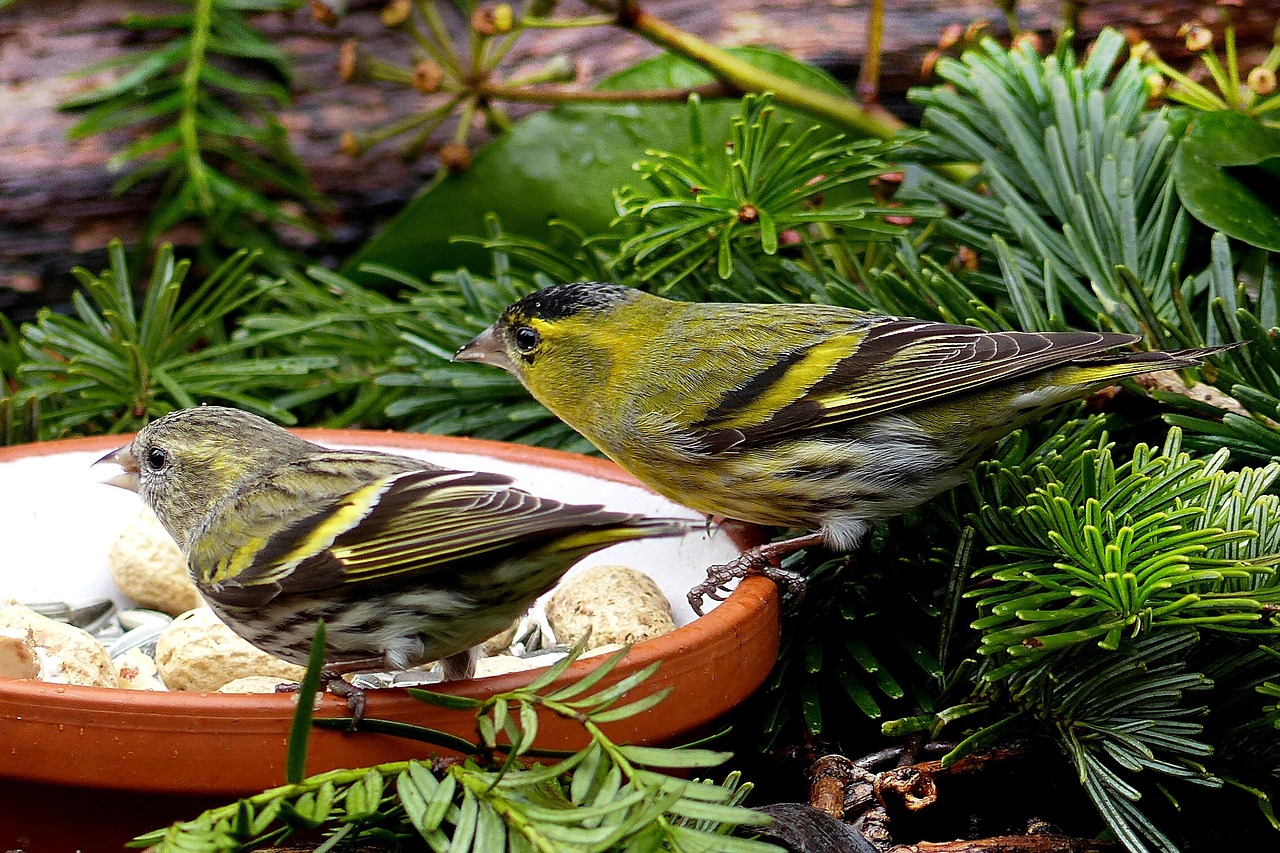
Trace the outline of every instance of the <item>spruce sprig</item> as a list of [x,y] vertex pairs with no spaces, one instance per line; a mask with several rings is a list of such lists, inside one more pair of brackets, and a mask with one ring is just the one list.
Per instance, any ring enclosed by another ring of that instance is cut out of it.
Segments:
[[[377,381],[396,396],[387,408],[387,415],[417,431],[468,435],[497,440],[520,441],[582,452],[590,449],[589,443],[531,398],[516,379],[505,372],[477,365],[454,363],[452,357],[459,347],[489,326],[504,308],[532,290],[552,284],[554,280],[539,271],[531,273],[514,268],[500,224],[490,216],[488,244],[492,246],[493,268],[487,277],[464,270],[438,274],[430,284],[386,267],[369,268],[406,288],[404,295],[411,310],[399,321],[401,344],[396,357],[397,371],[384,373]],[[514,251],[528,251],[533,258],[551,259],[534,242],[516,239],[510,244]]]
[[985,676],[998,680],[1033,659],[1088,642],[1113,651],[1123,639],[1173,625],[1271,635],[1280,631],[1270,618],[1280,594],[1275,565],[1280,562],[1280,499],[1269,490],[1280,475],[1280,462],[1257,469],[1226,470],[1229,454],[1225,449],[1207,458],[1194,457],[1181,450],[1181,431],[1174,428],[1160,451],[1140,444],[1129,461],[1116,465],[1106,440],[1072,460],[1051,452],[1035,467],[1006,468],[997,461],[981,464],[970,480],[978,502],[987,508],[971,518],[998,561],[979,575],[996,582],[973,592],[981,616],[973,626],[984,634],[978,651],[998,663]]
[[1171,176],[1171,160],[1176,140],[1165,112],[1147,112],[1148,89],[1140,63],[1134,58],[1115,66],[1126,41],[1117,30],[1103,30],[1082,64],[1064,39],[1054,56],[1039,57],[1027,42],[1008,51],[989,38],[960,60],[943,60],[937,70],[948,86],[913,90],[911,99],[924,107],[923,125],[929,132],[918,145],[923,154],[940,160],[978,162],[986,192],[923,175],[920,183],[925,196],[955,206],[962,214],[937,222],[939,232],[977,250],[988,260],[984,273],[996,285],[1013,277],[1024,279],[1040,295],[1036,302],[1014,306],[1027,327],[1058,328],[1077,323],[1145,335],[1154,347],[1164,344],[1167,326],[1177,326],[1176,271],[1184,257],[1190,221],[1177,199]]
[[1165,416],[1165,420],[1189,432],[1189,445],[1205,451],[1224,446],[1237,458],[1259,463],[1280,459],[1280,276],[1280,265],[1273,256],[1257,252],[1260,270],[1256,276],[1245,276],[1235,266],[1227,237],[1217,232],[1211,240],[1210,264],[1200,276],[1209,299],[1204,321],[1183,326],[1203,333],[1205,342],[1220,343],[1247,341],[1249,346],[1230,352],[1220,359],[1215,384],[1231,395],[1194,405],[1178,395],[1155,394],[1162,401],[1176,405],[1175,411]]
[[799,230],[828,224],[847,241],[881,241],[903,232],[903,228],[885,221],[885,215],[927,216],[935,214],[932,207],[905,209],[884,207],[865,195],[869,180],[891,170],[886,161],[898,145],[874,140],[849,140],[816,126],[794,129],[790,121],[777,122],[770,95],[746,95],[739,116],[733,120],[728,141],[707,140],[703,134],[697,96],[690,97],[690,117],[693,151],[687,155],[650,149],[649,158],[634,165],[645,184],[617,189],[615,203],[624,237],[617,252],[616,264],[642,280],[661,280],[664,291],[698,270],[713,269],[721,280],[733,275],[735,259],[744,255],[773,257],[787,239],[799,240]]
[[338,359],[332,355],[271,355],[262,351],[283,332],[274,329],[234,335],[228,329],[231,319],[281,283],[252,274],[253,254],[241,251],[213,271],[188,295],[182,291],[191,263],[177,260],[168,245],[159,250],[143,296],[138,297],[121,241],[108,245],[109,268],[97,275],[81,268],[74,271],[83,288],[72,295],[73,317],[43,309],[35,322],[21,326],[22,362],[16,372],[17,390],[11,394],[17,406],[38,398],[42,412],[41,437],[134,430],[166,412],[216,399],[291,424],[294,415],[272,401],[275,396],[310,371],[334,368]]
[[191,220],[200,222],[216,246],[263,250],[271,261],[280,257],[281,228],[296,228],[318,235],[324,229],[302,210],[323,204],[274,112],[290,101],[291,67],[288,57],[245,17],[248,13],[290,11],[300,4],[295,0],[195,0],[169,15],[127,14],[120,23],[125,28],[166,37],[157,47],[123,54],[81,71],[82,75],[119,70],[112,81],[63,102],[62,108],[87,111],[68,134],[74,139],[125,129],[134,139],[111,158],[109,167],[126,172],[114,188],[118,194],[156,178],[160,183],[144,234],[144,244],[150,244],[174,225]]
[[[208,811],[194,819],[134,839],[132,847],[150,847],[158,853],[247,849],[287,839],[298,833],[318,831],[327,837],[323,849],[374,841],[424,845],[434,851],[489,853],[598,853],[626,849],[776,853],[779,847],[730,834],[736,828],[763,826],[771,819],[741,805],[751,788],[734,772],[721,784],[667,775],[666,770],[692,771],[720,765],[729,754],[696,748],[672,749],[621,745],[600,728],[651,709],[667,696],[663,690],[635,698],[658,664],[618,679],[612,674],[628,650],[613,654],[580,679],[561,686],[553,684],[583,651],[582,643],[565,658],[522,687],[481,700],[420,690],[410,691],[425,702],[474,711],[479,738],[472,744],[445,733],[408,725],[367,721],[362,726],[460,749],[467,757],[454,762],[399,761],[366,768],[331,771]],[[530,763],[541,715],[555,716],[581,724],[587,745],[551,764]],[[348,720],[324,720],[327,725],[346,727]]]
[[[1230,732],[1259,741],[1266,711],[1264,686],[1280,675],[1280,578],[1280,497],[1273,493],[1280,463],[1231,470],[1226,449],[1204,459],[1182,451],[1180,429],[1171,429],[1162,447],[1137,446],[1129,459],[1118,463],[1098,417],[1061,430],[1030,454],[1014,439],[972,475],[970,491],[980,509],[969,517],[986,547],[988,564],[979,568],[968,597],[976,603],[979,664],[972,677],[973,693],[1002,713],[967,736],[949,760],[1001,738],[1030,721],[1051,731],[1076,767],[1084,789],[1116,836],[1130,851],[1178,850],[1150,803],[1155,784],[1223,785],[1225,769],[1244,778],[1266,779],[1279,768],[1275,749],[1235,755],[1230,762],[1214,761],[1216,752],[1231,752]],[[1267,788],[1237,785],[1267,803]],[[938,725],[955,716],[944,710],[937,715]],[[1202,722],[1212,706],[1216,726]]]

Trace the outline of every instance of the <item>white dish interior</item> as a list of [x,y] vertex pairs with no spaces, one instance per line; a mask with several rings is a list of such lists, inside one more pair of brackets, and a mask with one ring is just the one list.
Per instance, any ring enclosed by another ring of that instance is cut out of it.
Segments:
[[[107,553],[122,529],[139,513],[141,505],[137,496],[104,483],[118,468],[92,465],[102,453],[72,452],[24,458],[0,463],[0,539],[5,545],[6,558],[0,566],[0,599],[15,599],[23,603],[62,602],[77,605],[109,597],[122,607],[134,606],[115,587],[107,571]],[[514,477],[517,486],[533,493],[573,503],[600,503],[611,509],[701,521],[703,516],[642,488],[548,467],[509,462],[480,454],[451,453],[383,446],[373,442],[353,446],[420,458],[447,467],[498,472]],[[592,565],[622,564],[646,573],[658,583],[672,604],[674,622],[681,626],[696,618],[686,599],[687,590],[705,577],[706,566],[730,561],[739,551],[725,532],[699,524],[684,537],[627,542],[595,553],[570,570],[569,576]],[[706,610],[718,603],[706,600]]]

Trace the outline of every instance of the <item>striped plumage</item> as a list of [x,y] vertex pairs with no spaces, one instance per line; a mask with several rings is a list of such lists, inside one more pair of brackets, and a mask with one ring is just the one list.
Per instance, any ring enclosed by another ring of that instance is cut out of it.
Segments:
[[1050,408],[1131,375],[1195,364],[1215,349],[1168,352],[1112,352],[1140,340],[1133,335],[1086,332],[1037,333],[997,332],[817,305],[680,303],[614,284],[580,283],[549,287],[512,304],[490,328],[460,350],[455,359],[487,362],[511,371],[539,401],[621,465],[663,495],[702,512],[771,525],[820,530],[825,544],[844,551],[854,547],[870,521],[895,516],[950,488],[994,441]]
[[137,490],[185,552],[193,579],[208,603],[231,628],[261,649],[294,663],[305,663],[317,618],[326,620],[330,671],[397,670],[443,658],[448,676],[468,675],[469,649],[507,626],[583,556],[619,541],[683,532],[686,524],[545,499],[512,487],[510,478],[498,474],[449,470],[415,459],[370,451],[328,449],[298,438],[259,417],[233,409],[209,406],[176,411],[146,426],[129,446],[108,456],[126,470],[115,482]]

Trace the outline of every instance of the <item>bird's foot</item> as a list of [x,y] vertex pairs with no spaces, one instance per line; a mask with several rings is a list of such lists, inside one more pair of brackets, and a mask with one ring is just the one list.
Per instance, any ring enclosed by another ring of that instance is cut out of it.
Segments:
[[[351,718],[347,730],[354,731],[363,720],[366,708],[366,690],[348,682],[341,676],[345,670],[331,669],[327,664],[321,671],[321,681],[326,688],[336,696],[346,699]],[[301,687],[299,683],[281,683],[276,686],[276,693],[297,693]]]
[[727,596],[729,583],[752,574],[759,574],[773,581],[782,592],[784,599],[790,599],[790,607],[796,607],[803,599],[806,588],[806,580],[802,574],[782,567],[781,562],[783,558],[804,548],[822,544],[823,538],[821,533],[814,533],[753,547],[728,564],[714,565],[708,568],[706,579],[691,589],[688,594],[689,603],[698,616],[703,615],[703,599],[708,598],[722,602]]
[[366,689],[358,687],[345,680],[339,675],[326,675],[322,672],[322,677],[326,677],[327,688],[335,695],[345,699],[352,717],[346,731],[354,731],[363,720],[366,708]]

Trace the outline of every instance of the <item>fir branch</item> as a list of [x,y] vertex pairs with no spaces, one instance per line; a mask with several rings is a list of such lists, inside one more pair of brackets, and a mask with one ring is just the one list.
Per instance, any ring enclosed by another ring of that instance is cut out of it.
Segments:
[[858,743],[879,730],[879,721],[893,712],[932,710],[942,670],[933,640],[939,620],[932,598],[943,571],[944,548],[933,544],[950,538],[936,519],[919,513],[878,526],[856,555],[831,559],[809,554],[793,560],[786,567],[805,574],[807,591],[799,609],[786,615],[778,660],[770,676],[741,717],[761,730],[754,743],[762,752],[799,739],[819,739],[825,743]]
[[1210,264],[1197,278],[1196,286],[1209,298],[1202,323],[1184,323],[1184,328],[1203,329],[1202,340],[1216,344],[1245,342],[1249,345],[1218,358],[1215,385],[1230,392],[1230,397],[1218,394],[1193,405],[1183,394],[1156,391],[1153,396],[1175,408],[1164,420],[1189,432],[1189,446],[1207,450],[1223,446],[1238,458],[1258,463],[1280,459],[1280,342],[1280,308],[1277,303],[1280,292],[1280,261],[1270,254],[1254,252],[1255,274],[1236,269],[1227,237],[1219,232],[1212,237]]
[[1271,635],[1280,629],[1271,623],[1271,605],[1280,599],[1275,567],[1280,561],[1280,499],[1267,491],[1280,475],[1280,462],[1259,469],[1225,470],[1226,450],[1204,460],[1181,451],[1181,432],[1174,428],[1160,452],[1139,444],[1130,461],[1116,465],[1105,440],[1078,456],[1068,457],[1050,448],[1035,466],[1008,467],[998,462],[981,464],[970,481],[978,504],[992,508],[973,517],[974,523],[1000,561],[980,573],[997,583],[974,592],[981,616],[973,626],[984,633],[979,651],[997,662],[986,678],[997,679],[1034,659],[1090,641],[1105,649],[1116,649],[1121,639],[1176,625]]
[[1200,763],[1214,752],[1202,738],[1205,705],[1198,704],[1213,683],[1201,673],[1188,671],[1187,657],[1199,639],[1195,631],[1180,629],[1123,642],[1113,654],[1069,656],[1018,672],[1006,685],[1015,701],[1024,702],[1028,713],[1047,723],[1074,764],[1085,791],[1119,841],[1133,853],[1153,849],[1171,853],[1180,850],[1141,808],[1149,783],[1140,787],[1136,774],[1144,772],[1161,777],[1166,785],[1174,780],[1212,787],[1223,784]]
[[1064,40],[1054,56],[1040,58],[1027,41],[1007,52],[990,38],[960,60],[943,60],[937,70],[948,86],[914,90],[910,98],[924,107],[923,125],[929,132],[918,146],[927,158],[980,162],[986,193],[924,174],[919,185],[926,196],[957,207],[962,215],[938,222],[938,231],[960,244],[975,247],[986,262],[985,278],[995,279],[994,257],[1005,279],[1025,280],[1039,305],[1035,313],[1018,312],[1023,321],[1054,329],[1071,322],[1142,334],[1158,347],[1178,327],[1176,269],[1183,260],[1190,223],[1175,194],[1170,170],[1175,139],[1164,112],[1146,113],[1148,90],[1139,61],[1131,58],[1112,73],[1125,41],[1118,31],[1104,29],[1081,64]]
[[287,272],[284,285],[271,290],[268,298],[238,319],[238,333],[269,340],[269,354],[281,357],[328,360],[326,364],[295,378],[273,401],[275,405],[293,413],[302,422],[335,428],[358,424],[367,429],[391,425],[385,410],[398,396],[393,384],[381,381],[406,370],[396,355],[403,346],[397,323],[414,314],[414,309],[403,301],[359,285],[321,266],[308,267],[306,274]]
[[171,33],[168,40],[149,50],[122,56],[83,70],[82,75],[127,68],[111,82],[62,103],[63,108],[87,111],[68,134],[75,139],[126,128],[135,139],[111,159],[112,169],[128,170],[115,187],[121,193],[144,181],[159,179],[158,201],[148,219],[143,242],[148,245],[177,224],[194,220],[204,227],[208,241],[223,247],[260,249],[281,269],[278,244],[283,229],[292,228],[319,235],[323,228],[302,210],[323,205],[273,112],[288,102],[291,71],[287,57],[245,18],[246,12],[287,11],[298,7],[298,0],[269,0],[248,4],[226,0],[196,0],[187,11],[152,17],[130,14],[121,23],[130,29]]
[[635,167],[648,186],[621,188],[614,194],[621,233],[627,236],[617,250],[616,268],[643,281],[662,281],[658,289],[665,291],[694,272],[713,267],[720,280],[732,278],[735,259],[747,254],[773,257],[788,240],[801,240],[800,231],[829,223],[845,241],[885,240],[904,231],[882,218],[892,214],[915,217],[932,215],[932,208],[892,209],[873,203],[865,194],[868,181],[890,170],[885,161],[897,144],[826,136],[815,126],[797,131],[790,122],[775,122],[771,96],[747,96],[725,142],[704,139],[698,101],[690,99],[691,137],[701,145],[688,156],[652,150]]
[[[150,846],[157,851],[242,849],[279,842],[301,831],[323,831],[332,845],[378,839],[408,842],[415,837],[437,851],[592,853],[624,849],[721,851],[725,853],[770,853],[779,847],[729,834],[735,829],[766,825],[770,818],[740,806],[751,788],[732,773],[722,785],[665,775],[662,769],[697,770],[720,765],[729,755],[702,749],[666,749],[618,745],[599,727],[650,709],[665,693],[637,700],[635,694],[657,665],[610,683],[610,675],[627,651],[616,653],[578,681],[553,689],[550,684],[583,652],[581,644],[569,656],[521,688],[480,701],[416,690],[411,693],[428,702],[473,708],[481,737],[472,753],[482,757],[504,742],[509,758],[495,766],[474,758],[436,764],[410,760],[351,770],[335,770],[207,811],[195,819],[134,839],[133,846]],[[540,713],[550,713],[582,724],[589,745],[553,765],[527,764],[515,760],[532,750]]]
[[[513,270],[507,250],[494,248],[492,276],[484,278],[464,270],[438,274],[430,284],[388,268],[368,268],[408,288],[406,294],[411,312],[398,323],[402,342],[397,359],[398,371],[380,376],[377,383],[393,391],[395,399],[387,405],[386,415],[416,431],[469,435],[497,440],[520,441],[582,452],[591,450],[588,442],[529,397],[518,381],[505,372],[451,361],[458,348],[487,327],[504,308],[532,290],[549,285],[553,280],[538,274],[530,275]],[[490,240],[496,247],[505,239],[498,222],[489,218]],[[525,242],[531,252],[535,244]]]
[[120,241],[109,244],[110,268],[97,276],[84,269],[74,270],[83,288],[72,295],[75,316],[64,316],[43,308],[36,321],[21,327],[22,362],[17,369],[16,405],[33,398],[42,401],[42,438],[73,432],[86,433],[130,431],[171,410],[217,399],[291,424],[293,416],[270,399],[294,377],[336,365],[333,355],[292,356],[261,353],[279,333],[270,330],[244,335],[228,335],[229,319],[279,284],[251,274],[254,257],[242,251],[220,266],[186,297],[181,295],[190,262],[175,260],[170,246],[159,250],[145,295],[139,303]]
[[[1201,459],[1182,451],[1180,431],[1172,428],[1162,449],[1138,445],[1129,460],[1117,464],[1098,417],[1061,431],[1030,454],[1015,440],[996,460],[980,465],[970,481],[974,500],[982,509],[970,517],[985,542],[991,562],[974,573],[979,583],[967,594],[977,605],[978,652],[983,658],[975,679],[975,695],[1014,712],[970,736],[955,755],[985,743],[985,732],[1003,732],[1020,716],[1050,727],[1077,768],[1084,789],[1117,837],[1130,851],[1178,850],[1146,804],[1154,781],[1220,786],[1221,778],[1208,763],[1221,734],[1210,737],[1202,722],[1209,690],[1218,688],[1209,671],[1237,682],[1228,703],[1215,706],[1226,728],[1245,733],[1262,711],[1242,699],[1278,670],[1258,648],[1279,648],[1280,498],[1270,491],[1280,475],[1280,462],[1255,469],[1228,470],[1226,450]],[[1275,749],[1235,758],[1236,773],[1262,779],[1275,769]]]

